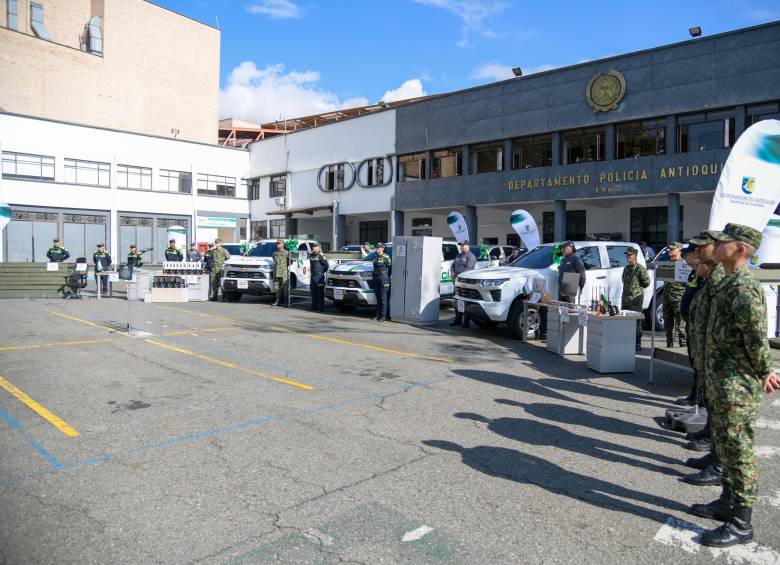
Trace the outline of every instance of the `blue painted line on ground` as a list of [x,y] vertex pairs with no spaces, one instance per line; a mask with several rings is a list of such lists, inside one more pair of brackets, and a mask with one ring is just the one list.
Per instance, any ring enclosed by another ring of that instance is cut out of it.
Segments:
[[29,434],[25,431],[19,422],[14,419],[11,415],[4,411],[0,411],[0,416],[28,442],[54,469],[62,469],[62,464],[55,458]]

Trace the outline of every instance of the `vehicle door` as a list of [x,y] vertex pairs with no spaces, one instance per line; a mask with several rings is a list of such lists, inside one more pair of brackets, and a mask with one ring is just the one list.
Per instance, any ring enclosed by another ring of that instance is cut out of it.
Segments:
[[[609,297],[612,304],[620,307],[621,303],[623,288],[622,278],[623,270],[628,264],[627,258],[625,253],[628,249],[632,248],[636,249],[636,246],[624,243],[618,244],[613,244],[607,243],[605,246],[608,264]],[[639,263],[644,263],[644,257],[639,252],[638,259]]]
[[580,295],[580,304],[589,304],[595,294],[597,287],[608,287],[608,271],[605,267],[607,263],[602,259],[602,249],[597,243],[589,245],[584,245],[576,249],[575,254],[581,258],[584,264],[586,272],[586,283]]
[[310,246],[308,242],[299,243],[297,257],[294,258],[293,264],[295,269],[298,287],[304,287],[308,288],[310,285],[310,278],[308,254],[311,253]]
[[451,275],[451,271],[452,263],[459,253],[459,249],[456,244],[444,242],[442,246],[441,278],[440,281],[440,295],[447,296],[454,294],[454,284]]

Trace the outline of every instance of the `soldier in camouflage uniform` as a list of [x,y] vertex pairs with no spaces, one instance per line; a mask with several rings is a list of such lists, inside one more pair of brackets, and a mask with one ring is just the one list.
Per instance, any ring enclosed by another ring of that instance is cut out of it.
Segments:
[[289,274],[289,254],[284,245],[284,240],[280,239],[277,242],[277,250],[271,255],[274,261],[273,276],[274,289],[276,297],[276,300],[273,305],[276,306],[286,306]]
[[210,289],[211,295],[210,300],[215,301],[218,299],[219,290],[221,285],[220,282],[225,261],[230,258],[229,252],[223,248],[221,239],[215,239],[215,247],[211,253]]
[[[644,289],[650,285],[651,281],[646,268],[637,262],[637,258],[638,250],[634,248],[628,248],[625,252],[627,257],[628,265],[624,267],[622,275],[623,289],[621,306],[621,310],[627,310],[641,313],[643,311]],[[638,352],[641,348],[642,326],[642,320],[637,320],[636,341],[636,349]]]
[[716,240],[713,258],[723,266],[725,275],[714,291],[709,308],[704,355],[704,371],[708,401],[712,407],[711,424],[715,447],[724,468],[724,492],[718,500],[706,505],[696,505],[691,509],[694,514],[724,521],[723,525],[702,535],[701,543],[706,546],[725,547],[750,541],[753,537],[752,509],[757,497],[757,469],[755,451],[755,432],[762,389],[767,393],[780,388],[780,384],[773,370],[773,364],[766,335],[767,321],[766,300],[760,283],[747,267],[749,259],[760,245],[762,232],[746,226],[730,223],[720,232],[708,232]]
[[[680,306],[681,300],[686,288],[686,284],[681,282],[666,282],[663,288],[663,314],[667,343],[667,347],[672,347],[674,343],[674,333],[676,332],[680,347],[686,347],[685,334],[685,324],[681,317]],[[668,245],[670,258],[674,262],[682,261],[681,254],[682,243],[674,242]]]

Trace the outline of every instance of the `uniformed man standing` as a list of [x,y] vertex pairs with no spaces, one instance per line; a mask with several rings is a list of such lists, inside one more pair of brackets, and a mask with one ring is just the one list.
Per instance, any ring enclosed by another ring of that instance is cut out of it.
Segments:
[[562,244],[562,250],[564,255],[558,268],[558,280],[559,300],[566,302],[577,302],[577,297],[568,295],[562,292],[563,288],[563,277],[565,273],[578,273],[579,277],[578,286],[579,289],[578,294],[582,292],[586,282],[586,272],[584,263],[581,257],[574,253],[575,249],[573,241],[567,241]]
[[376,256],[373,262],[373,285],[377,302],[375,319],[380,322],[389,318],[389,305],[388,300],[390,285],[390,277],[392,269],[392,263],[390,257],[385,254],[385,244],[380,242],[376,244],[375,248]]
[[165,260],[169,262],[177,262],[183,261],[183,255],[181,251],[175,246],[177,240],[173,239],[170,239],[168,248],[165,249]]
[[276,300],[273,305],[287,307],[287,297],[289,274],[289,253],[285,248],[283,239],[277,240],[277,249],[272,255],[274,262],[272,274],[274,289]]
[[197,248],[197,244],[194,242],[190,244],[190,248],[187,253],[187,257],[186,258],[187,262],[200,262],[202,259],[201,253]]
[[[686,341],[690,365],[693,367],[691,348],[691,338],[693,330],[689,322],[690,316],[690,309],[693,299],[704,283],[705,279],[697,275],[698,259],[698,252],[694,243],[690,242],[681,253],[682,257],[691,269],[686,286],[685,291],[681,299],[680,307],[681,317],[685,323],[686,333]],[[692,388],[688,396],[679,398],[674,402],[680,405],[687,405],[694,406],[697,402],[701,403],[701,395],[697,392],[698,384],[697,386],[698,379],[694,369]]]
[[[646,268],[637,262],[638,250],[632,247],[627,249],[625,252],[628,264],[623,270],[622,277],[623,288],[621,310],[626,310],[643,313],[644,289],[650,285],[651,281]],[[643,320],[637,320],[636,339],[636,351],[640,351],[641,347],[642,327]]]
[[328,262],[325,256],[321,252],[321,245],[317,243],[312,247],[312,252],[309,256],[310,268],[310,290],[312,301],[311,311],[324,312],[324,290],[326,282],[326,274],[328,270]]
[[211,294],[210,301],[217,301],[219,293],[221,274],[222,273],[225,261],[230,258],[229,252],[223,248],[221,239],[215,239],[215,247],[211,254],[210,288]]
[[755,434],[762,391],[769,393],[780,388],[780,383],[774,371],[767,338],[767,305],[762,286],[746,266],[761,242],[761,232],[747,226],[731,223],[721,232],[711,231],[710,235],[715,239],[714,259],[724,267],[724,277],[712,296],[706,332],[705,367],[706,390],[712,406],[711,424],[715,448],[724,468],[723,493],[719,499],[706,505],[696,505],[691,508],[693,514],[723,521],[723,525],[702,535],[701,544],[713,547],[725,547],[748,542],[753,539],[752,508],[756,501],[758,477],[755,450]]
[[53,245],[49,248],[46,255],[50,262],[62,262],[66,260],[71,256],[65,247],[60,245],[60,241],[57,237],[53,241]]
[[134,243],[129,246],[129,252],[127,258],[127,264],[135,268],[140,268],[143,264],[143,259],[141,254],[137,252],[137,247]]
[[[468,241],[462,241],[460,244],[460,252],[453,261],[451,268],[451,277],[454,283],[459,275],[472,270],[476,267],[476,256],[470,251],[470,247]],[[470,324],[470,318],[462,312],[458,311],[456,302],[456,309],[454,321],[449,324],[455,326],[460,325],[465,328],[468,328]]]
[[96,285],[100,284],[100,292],[105,295],[108,291],[108,275],[100,274],[107,270],[112,263],[112,259],[109,253],[105,252],[105,247],[103,243],[98,243],[96,252],[93,255],[93,262],[95,266],[95,275]]
[[[666,334],[667,347],[673,347],[675,332],[680,347],[686,347],[685,334],[685,324],[681,317],[680,306],[681,300],[686,288],[686,283],[682,282],[665,282],[663,289],[663,315]],[[674,242],[669,244],[668,248],[671,261],[675,263],[682,261],[681,252],[682,244]]]

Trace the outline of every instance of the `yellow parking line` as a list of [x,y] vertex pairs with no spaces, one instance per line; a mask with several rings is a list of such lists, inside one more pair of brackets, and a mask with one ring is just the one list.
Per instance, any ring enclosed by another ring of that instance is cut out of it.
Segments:
[[189,350],[150,339],[144,339],[145,342],[151,344],[190,356],[194,358],[208,362],[227,368],[233,369],[255,376],[289,385],[298,388],[306,390],[315,390],[312,386],[279,377],[237,365],[231,362],[222,360],[208,356]]
[[224,326],[226,327],[204,328],[198,328],[179,330],[168,332],[161,334],[164,336],[177,336],[189,334],[194,333],[207,333],[227,331],[242,329],[238,326]]
[[110,326],[85,320],[81,318],[60,312],[55,311],[51,311],[50,313],[57,316],[79,322],[100,329],[109,331],[121,335],[125,335],[119,330]]
[[77,431],[60,418],[51,412],[4,378],[0,375],[0,387],[5,389],[11,394],[64,434],[70,437],[74,437],[80,435]]
[[429,356],[398,350],[344,340],[336,338],[305,332],[300,332],[272,325],[270,329],[287,333],[291,333],[316,339],[336,343],[394,354],[408,357],[445,363],[453,363],[452,359],[441,358]]
[[99,339],[65,341],[19,345],[9,346],[0,346],[0,351],[9,351],[20,350],[37,349],[62,346],[85,345],[104,343],[115,341],[116,338],[103,338]]

